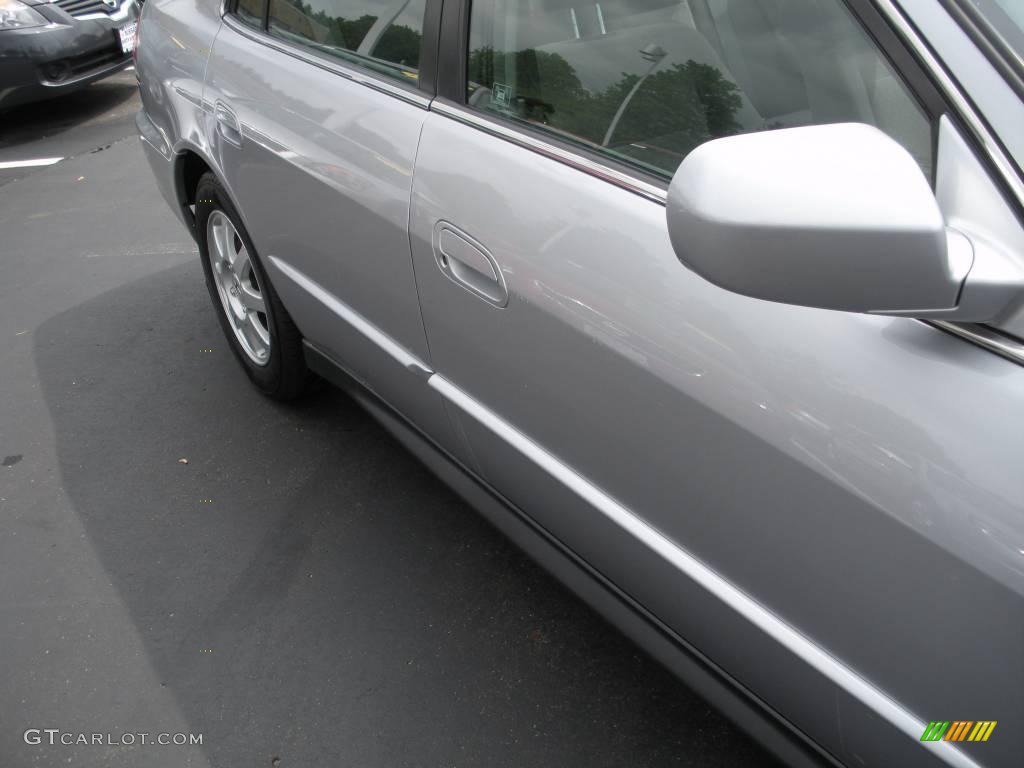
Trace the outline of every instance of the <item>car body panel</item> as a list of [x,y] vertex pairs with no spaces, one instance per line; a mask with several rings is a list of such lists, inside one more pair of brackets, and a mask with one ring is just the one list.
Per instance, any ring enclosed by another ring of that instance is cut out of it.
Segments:
[[[927,723],[933,710],[982,709],[1009,722],[1024,715],[1024,694],[999,682],[1024,677],[1024,659],[1018,651],[1024,632],[1024,552],[1024,508],[1024,481],[1017,469],[1024,433],[1004,415],[1024,408],[1024,369],[913,320],[883,318],[786,306],[733,295],[681,267],[667,239],[663,207],[442,115],[431,115],[421,141],[414,188],[412,238],[421,302],[436,371],[590,483]],[[843,754],[843,731],[873,716],[776,641],[743,624],[601,512],[591,500],[530,460],[510,439],[470,416],[460,423],[488,481],[715,661],[836,754]],[[487,247],[503,270],[510,297],[502,310],[455,285],[436,266],[431,234],[438,221],[451,221]],[[857,744],[858,759],[880,766],[899,752],[900,738],[887,742],[881,725],[872,744]],[[975,745],[971,756],[994,766],[1016,754],[1023,742],[1009,733],[1002,744]],[[907,764],[928,764],[928,751],[903,736]]]
[[[348,367],[348,371],[430,433],[448,450],[461,453],[440,398],[424,386],[423,364],[429,357],[416,292],[407,233],[413,166],[421,126],[427,115],[425,99],[419,104],[375,90],[297,56],[264,44],[241,26],[226,22],[216,41],[203,96],[208,108],[204,129],[223,182],[246,217],[246,224],[275,286],[304,336]],[[225,139],[217,126],[217,108],[232,110],[242,132],[240,147]]]
[[186,153],[193,153],[212,168],[213,163],[204,133],[203,85],[208,57],[221,23],[219,3],[214,0],[197,0],[186,9],[180,0],[146,0],[140,22],[140,45],[136,60],[143,114],[137,121],[147,159],[153,169],[162,195],[167,199],[176,215],[191,232],[192,226],[191,215],[186,209],[185,191],[179,188],[182,163]]
[[[588,603],[713,706],[740,725],[784,765],[795,768],[841,765],[728,673],[707,658],[560,541],[538,525],[535,519],[499,493],[473,470],[438,447],[436,442],[345,373],[342,367],[306,343],[306,359],[312,369],[353,396],[362,405],[433,472],[527,554]],[[440,377],[434,374],[427,380],[437,387]]]
[[[335,62],[324,62],[221,17],[215,1],[146,0],[138,67],[144,108],[137,125],[163,195],[190,228],[181,159],[193,153],[218,175],[238,209],[280,296],[319,359],[368,389],[448,461],[517,513],[539,540],[551,542],[592,579],[659,631],[632,633],[674,668],[695,676],[692,658],[702,658],[841,762],[856,766],[1019,765],[1024,739],[1015,725],[1024,715],[1024,475],[1018,469],[1023,446],[1024,367],[922,322],[794,307],[738,296],[711,285],[679,264],[669,242],[660,188],[621,171],[584,172],[534,138],[524,146],[502,139],[450,103],[440,103]],[[999,719],[998,737],[984,744],[920,743],[929,719]],[[939,163],[940,202],[947,217],[975,220],[971,201],[943,182],[943,169],[984,189],[979,167],[947,158]],[[441,244],[475,264],[479,275],[446,269]],[[621,626],[633,626],[589,590],[576,587]],[[1002,211],[984,224],[1013,229]],[[453,474],[438,471],[469,497]]]

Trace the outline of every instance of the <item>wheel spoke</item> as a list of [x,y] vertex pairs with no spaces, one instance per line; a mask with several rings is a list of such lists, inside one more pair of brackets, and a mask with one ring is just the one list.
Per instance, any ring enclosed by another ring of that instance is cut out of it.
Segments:
[[218,273],[222,272],[225,259],[223,248],[223,225],[219,222],[211,222],[210,229],[210,236],[208,239],[208,245],[212,251],[210,254],[210,261],[212,265]]
[[231,262],[231,267],[232,271],[239,280],[245,282],[248,280],[251,267],[251,262],[247,250],[243,245],[234,256]]
[[257,343],[258,339],[252,326],[247,317],[244,319],[236,321],[236,328],[238,333],[244,340],[244,344],[254,353],[258,347]]
[[[253,331],[264,347],[270,346],[270,335],[268,330],[264,328],[261,321],[255,312],[249,312],[247,315],[247,322],[251,327]],[[261,345],[253,345],[258,348]]]
[[231,236],[231,232],[226,220],[222,220],[215,226],[215,237],[219,259],[223,266],[229,266],[231,263],[231,249],[230,244]]
[[269,352],[269,335],[261,326],[254,313],[248,313],[245,319],[243,319],[238,327],[239,332],[246,339],[246,344],[252,352],[256,359],[261,361],[265,361]]
[[251,287],[251,284],[247,281],[242,281],[240,285],[238,296],[241,302],[246,308],[252,312],[266,312],[265,303],[261,294]]

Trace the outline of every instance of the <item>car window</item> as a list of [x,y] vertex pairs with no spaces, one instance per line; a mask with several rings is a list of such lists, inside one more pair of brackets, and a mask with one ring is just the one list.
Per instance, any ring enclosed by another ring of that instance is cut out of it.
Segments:
[[840,0],[545,0],[472,0],[467,102],[473,107],[524,122],[655,173],[669,177],[691,149],[711,139],[753,131],[847,121],[870,123],[889,133],[910,151],[930,179],[932,158],[932,132],[928,118],[900,78]]
[[270,0],[268,32],[273,35],[304,46],[324,55],[338,58],[415,85],[418,80],[418,70],[425,0],[293,0]]
[[259,29],[263,28],[263,20],[265,5],[265,0],[238,0],[235,10],[235,17],[247,25]]

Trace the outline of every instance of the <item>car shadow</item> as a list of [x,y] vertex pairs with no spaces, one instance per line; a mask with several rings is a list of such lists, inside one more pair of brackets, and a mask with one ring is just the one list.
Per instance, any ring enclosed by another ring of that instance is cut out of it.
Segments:
[[195,732],[204,733],[204,751],[213,765],[298,765],[405,766],[735,766],[772,764],[755,744],[548,576],[428,472],[348,397],[330,387],[298,406],[276,404],[254,391],[227,348],[194,264],[187,263],[108,292],[44,323],[34,335],[38,378],[54,425],[62,485],[144,643],[151,663]]
[[138,87],[132,74],[122,72],[92,84],[80,90],[43,101],[26,104],[0,111],[0,149],[16,146],[44,137],[57,135],[115,109],[132,99],[138,92]]

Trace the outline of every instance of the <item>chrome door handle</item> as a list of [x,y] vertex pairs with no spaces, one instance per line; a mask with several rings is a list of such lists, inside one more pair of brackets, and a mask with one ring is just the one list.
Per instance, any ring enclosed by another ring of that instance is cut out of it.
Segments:
[[240,123],[234,111],[223,102],[218,100],[215,105],[215,116],[218,131],[227,142],[237,147],[241,147],[242,143],[242,133]]
[[438,221],[434,228],[433,239],[434,255],[439,268],[448,278],[494,306],[506,307],[509,297],[503,274],[495,259],[484,246],[469,235],[446,221]]

